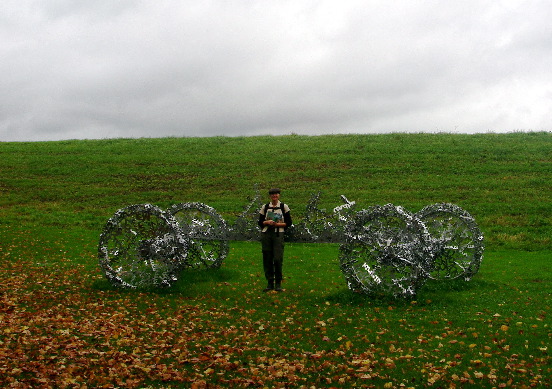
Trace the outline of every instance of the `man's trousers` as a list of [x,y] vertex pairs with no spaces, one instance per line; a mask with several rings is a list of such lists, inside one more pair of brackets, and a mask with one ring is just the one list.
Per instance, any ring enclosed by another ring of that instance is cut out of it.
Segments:
[[263,258],[263,265],[265,277],[269,283],[273,283],[280,284],[283,278],[282,269],[283,265],[284,243],[284,232],[276,232],[275,229],[270,228],[265,232],[261,233],[261,239]]

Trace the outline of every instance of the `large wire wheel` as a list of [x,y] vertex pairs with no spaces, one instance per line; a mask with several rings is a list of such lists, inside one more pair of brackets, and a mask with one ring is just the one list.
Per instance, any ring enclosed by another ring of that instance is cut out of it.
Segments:
[[193,267],[200,268],[219,268],[229,252],[229,234],[227,225],[223,218],[219,215],[215,209],[203,203],[192,202],[190,203],[182,203],[176,204],[169,208],[167,212],[175,217],[184,233],[190,240],[190,244],[188,256],[188,264]]
[[425,226],[404,209],[390,204],[383,206],[375,206],[357,213],[347,224],[345,228],[345,243],[340,246],[340,267],[351,290],[367,294],[393,295],[397,297],[410,297],[414,296],[427,277],[427,269],[431,256],[428,245],[429,239]]
[[426,207],[415,214],[426,226],[434,243],[435,251],[433,264],[429,276],[438,280],[462,278],[469,281],[478,271],[482,260],[484,249],[483,235],[473,217],[466,211],[457,205],[444,203],[438,203]]
[[175,219],[157,207],[150,204],[137,204],[118,210],[107,222],[100,237],[98,250],[99,256],[99,263],[107,279],[115,286],[133,288],[169,286],[177,279],[179,269],[186,264],[187,250],[187,244]]

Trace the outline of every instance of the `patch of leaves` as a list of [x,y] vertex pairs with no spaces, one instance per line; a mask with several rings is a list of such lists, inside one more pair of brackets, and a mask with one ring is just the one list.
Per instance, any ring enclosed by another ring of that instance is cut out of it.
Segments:
[[[28,252],[19,249],[16,256],[6,244],[0,252],[0,386],[19,388],[103,388],[186,387],[195,388],[240,387],[426,387],[462,387],[468,385],[487,387],[543,387],[551,384],[550,352],[546,337],[550,338],[546,310],[540,310],[536,316],[528,317],[523,313],[523,304],[535,304],[530,295],[520,292],[517,299],[503,306],[484,304],[484,297],[474,298],[475,314],[469,320],[460,320],[445,306],[436,309],[434,301],[348,301],[338,294],[322,296],[317,285],[325,283],[333,290],[344,285],[325,281],[323,271],[310,273],[308,283],[298,281],[284,293],[260,293],[263,280],[249,269],[239,280],[219,278],[195,280],[209,285],[210,293],[158,293],[114,290],[92,286],[105,281],[98,270],[75,264],[63,251],[41,252],[39,262],[31,244]],[[226,265],[230,271],[246,268],[252,258],[235,257]]]

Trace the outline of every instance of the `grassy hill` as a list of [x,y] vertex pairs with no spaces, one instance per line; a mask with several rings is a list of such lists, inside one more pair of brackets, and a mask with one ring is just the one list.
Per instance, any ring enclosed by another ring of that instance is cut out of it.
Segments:
[[[224,388],[229,387],[366,388],[469,387],[551,387],[550,355],[551,263],[551,224],[552,133],[479,134],[475,135],[424,134],[188,138],[92,140],[30,143],[0,143],[0,387]],[[120,290],[110,285],[98,267],[97,249],[99,234],[115,210],[134,203],[152,203],[165,208],[174,203],[196,201],[212,205],[230,222],[242,211],[257,182],[264,193],[271,185],[283,188],[282,200],[289,204],[298,223],[311,193],[323,190],[321,206],[329,210],[339,204],[342,193],[363,208],[376,204],[394,203],[415,211],[435,202],[454,202],[470,212],[484,231],[487,246],[481,268],[472,280],[428,281],[412,300],[362,295],[349,290],[340,271],[337,244],[287,244],[284,266],[284,293],[261,293],[265,286],[258,242],[231,242],[230,251],[220,270],[184,270],[172,287],[158,290]]]
[[552,133],[524,133],[466,135],[440,134],[338,135],[323,136],[237,137],[88,140],[30,143],[0,143],[0,218],[5,226],[36,225],[67,229],[78,228],[99,231],[115,210],[133,203],[151,203],[165,207],[178,202],[197,201],[210,205],[230,221],[241,212],[257,182],[263,193],[272,185],[283,188],[282,199],[291,205],[296,221],[302,218],[306,203],[313,192],[322,191],[321,206],[330,209],[339,204],[339,195],[343,194],[363,208],[376,204],[394,203],[415,212],[426,205],[438,202],[451,202],[463,207],[475,217],[485,234],[488,247],[533,250],[551,247],[552,206],[550,184],[552,180]]

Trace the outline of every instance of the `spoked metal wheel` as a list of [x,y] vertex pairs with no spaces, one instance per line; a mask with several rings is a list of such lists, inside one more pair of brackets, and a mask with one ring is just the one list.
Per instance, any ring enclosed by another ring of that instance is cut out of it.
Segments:
[[129,206],[118,211],[108,220],[100,237],[99,246],[99,263],[107,279],[115,286],[131,288],[169,286],[177,279],[178,272],[181,267],[185,266],[187,258],[187,243],[175,219],[157,207],[150,204],[139,204]]
[[434,262],[429,276],[434,279],[442,280],[447,279],[453,279],[461,277],[467,280],[471,279],[478,271],[482,260],[484,248],[483,235],[473,217],[463,209],[453,204],[439,203],[425,207],[415,215],[426,225],[435,246]]
[[428,236],[425,226],[404,209],[390,204],[383,206],[375,206],[359,212],[346,224],[346,242],[340,246],[340,266],[350,289],[367,294],[374,294],[393,295],[399,297],[409,297],[414,296],[427,277],[427,264],[430,258]]
[[219,268],[229,252],[228,233],[227,225],[223,218],[217,213],[215,209],[205,204],[192,202],[194,203],[182,203],[176,204],[169,208],[167,212],[174,216],[178,222],[184,233],[190,240],[190,244],[188,256],[188,264],[193,267]]

